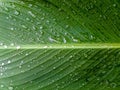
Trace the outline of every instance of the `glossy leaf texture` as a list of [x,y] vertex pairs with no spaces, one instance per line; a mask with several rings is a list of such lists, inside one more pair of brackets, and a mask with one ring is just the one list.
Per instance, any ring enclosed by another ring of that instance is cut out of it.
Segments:
[[114,88],[112,89],[119,87],[120,83],[120,49],[69,49],[52,49],[36,50],[32,49],[24,50],[13,50],[9,49],[11,50],[0,50],[0,60],[1,65],[0,74],[0,78],[1,90],[57,90],[81,90],[101,90],[105,89]]
[[102,1],[98,0],[0,0],[0,90],[108,90],[119,89],[120,85],[120,25],[120,0],[106,0]]
[[53,43],[101,43],[109,43],[113,42],[116,43],[120,42],[120,26],[119,28],[120,20],[120,10],[119,1],[115,0],[100,1],[96,0],[86,0],[88,1],[80,0],[56,0],[26,0],[1,0],[0,3],[0,30],[1,28],[0,33],[1,33],[0,37],[1,43],[7,44],[10,45],[11,43],[18,44],[36,44],[40,43],[44,44]]

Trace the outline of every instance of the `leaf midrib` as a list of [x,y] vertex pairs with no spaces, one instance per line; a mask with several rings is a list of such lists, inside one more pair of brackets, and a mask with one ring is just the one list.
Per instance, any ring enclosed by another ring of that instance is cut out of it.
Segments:
[[32,44],[26,45],[16,45],[12,46],[8,45],[9,46],[5,45],[0,46],[0,49],[90,49],[88,48],[95,49],[100,49],[98,48],[102,49],[103,47],[103,49],[107,48],[105,49],[109,48],[107,49],[112,48],[120,48],[120,43],[88,43],[74,44],[70,43],[72,44],[36,44],[30,45]]

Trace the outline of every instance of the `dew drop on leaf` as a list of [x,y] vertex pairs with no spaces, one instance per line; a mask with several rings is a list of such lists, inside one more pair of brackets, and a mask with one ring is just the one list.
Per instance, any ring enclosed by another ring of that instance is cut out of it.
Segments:
[[49,46],[45,46],[42,48],[47,48]]
[[28,56],[28,53],[24,54],[27,56]]
[[26,20],[29,21],[31,20],[27,17]]
[[91,34],[89,38],[91,39],[89,40],[94,40],[96,38],[92,35]]
[[71,17],[67,16],[66,19],[69,19]]
[[19,11],[15,10],[14,13],[15,15],[19,15],[21,13]]
[[19,65],[19,69],[20,68],[23,66]]
[[7,45],[4,45],[4,48],[8,48]]
[[13,87],[9,86],[11,87],[8,87],[8,90],[13,90]]
[[4,73],[0,73],[1,77],[3,74]]
[[67,29],[69,26],[70,25],[66,25],[65,28]]
[[36,30],[36,27],[34,26],[32,26],[33,30]]
[[5,85],[0,85],[1,88],[5,87],[3,86]]
[[40,29],[43,29],[43,26],[40,26]]
[[67,42],[65,38],[63,38],[63,42],[66,43]]
[[102,16],[103,15],[100,15],[100,19]]
[[51,22],[48,20],[46,20],[46,23],[49,24]]
[[41,20],[44,20],[44,17],[42,17]]
[[73,37],[72,38],[73,42],[78,42],[78,40]]
[[14,43],[9,44],[12,46],[14,46]]
[[8,60],[7,64],[8,62],[8,64],[12,62],[9,60]]
[[98,82],[100,79],[101,78],[97,78]]
[[86,85],[84,84],[86,83],[82,83],[82,86]]
[[114,4],[113,3],[113,7],[116,7],[118,5]]
[[32,16],[34,19],[36,17],[35,14],[34,14],[30,11],[28,11],[28,14]]
[[30,65],[27,65],[27,67],[30,67]]
[[110,84],[112,88],[114,88],[118,85],[116,83],[112,83]]
[[13,26],[12,28],[11,26],[10,30],[14,30]]
[[4,9],[5,11],[9,11],[9,10],[6,6]]
[[32,7],[33,5],[32,4],[28,4],[28,7]]
[[24,25],[20,25],[25,29],[28,28]]
[[53,69],[56,69],[56,67],[53,67]]
[[20,63],[21,66],[24,62],[23,59]]
[[58,41],[52,38],[53,37],[48,37],[49,41],[52,42],[56,42]]
[[70,55],[70,59],[71,58],[74,56]]
[[20,49],[22,47],[18,46],[17,45],[16,49]]
[[3,44],[1,41],[0,43],[1,47]]

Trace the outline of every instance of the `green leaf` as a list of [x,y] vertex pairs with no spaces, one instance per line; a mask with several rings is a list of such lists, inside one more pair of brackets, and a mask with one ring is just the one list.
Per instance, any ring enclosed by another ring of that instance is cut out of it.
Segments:
[[0,90],[114,90],[119,90],[120,86],[120,25],[120,0],[106,0],[102,1],[98,0],[0,0]]

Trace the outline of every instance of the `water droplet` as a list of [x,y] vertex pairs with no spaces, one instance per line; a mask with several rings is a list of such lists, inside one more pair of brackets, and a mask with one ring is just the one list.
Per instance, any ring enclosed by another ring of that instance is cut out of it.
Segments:
[[101,78],[97,78],[98,82],[100,79]]
[[68,28],[69,26],[70,25],[66,25],[65,28]]
[[42,23],[40,22],[35,23],[38,25],[39,25]]
[[90,35],[90,40],[92,40],[96,38],[92,35]]
[[118,5],[114,4],[113,3],[113,7],[116,7]]
[[71,58],[74,56],[70,55],[70,59]]
[[0,73],[1,77],[3,74],[4,73]]
[[29,21],[31,20],[27,17],[26,20]]
[[53,69],[56,69],[56,67],[53,67]]
[[27,12],[34,18],[36,17],[35,14],[34,14],[30,11]]
[[34,26],[32,26],[33,30],[36,30],[36,27]]
[[100,15],[100,19],[102,16],[103,15]]
[[2,63],[2,67],[4,64],[5,63]]
[[27,65],[27,67],[30,67],[30,65]]
[[66,19],[69,19],[71,17],[67,16]]
[[0,45],[2,46],[3,44],[1,41]]
[[10,61],[9,59],[8,64],[12,62]]
[[27,27],[25,25],[21,25],[22,27],[26,29]]
[[104,74],[107,72],[103,70],[101,73]]
[[90,35],[90,38],[93,39],[93,35]]
[[82,86],[86,85],[84,84],[86,83],[82,83]]
[[19,65],[19,69],[20,68],[23,66]]
[[43,29],[43,26],[40,26],[40,29]]
[[72,45],[71,47],[73,48],[76,47]]
[[14,30],[13,26],[11,29],[10,27],[10,30]]
[[111,83],[112,88],[114,88],[118,85],[116,83]]
[[4,7],[5,11],[9,11],[9,10],[6,6],[5,9]]
[[27,6],[31,7],[34,5],[30,4]]
[[12,46],[14,46],[14,43],[9,44]]
[[48,37],[49,41],[52,42],[58,42],[58,41],[50,37]]
[[63,42],[66,43],[67,42],[65,38],[63,38]]
[[4,86],[4,85],[0,85],[2,89]]
[[106,17],[107,16],[103,15],[98,16],[103,19],[106,19]]
[[11,87],[8,87],[9,90],[13,90],[13,87],[9,86]]
[[45,46],[42,48],[47,48],[49,46]]
[[28,53],[24,54],[27,56],[28,56]]
[[49,23],[51,21],[47,20],[46,23]]
[[103,15],[103,19],[106,19],[106,17],[107,16]]
[[44,17],[42,17],[41,20],[44,20]]
[[55,17],[53,20],[54,21],[56,21]]
[[4,48],[7,48],[7,45],[4,45]]
[[20,49],[22,47],[18,46],[17,45],[16,49]]
[[20,64],[21,65],[25,62],[23,61],[21,61]]
[[78,42],[78,40],[73,37],[72,36],[72,40],[75,42]]
[[14,13],[15,15],[19,15],[21,13],[19,11],[15,10]]

